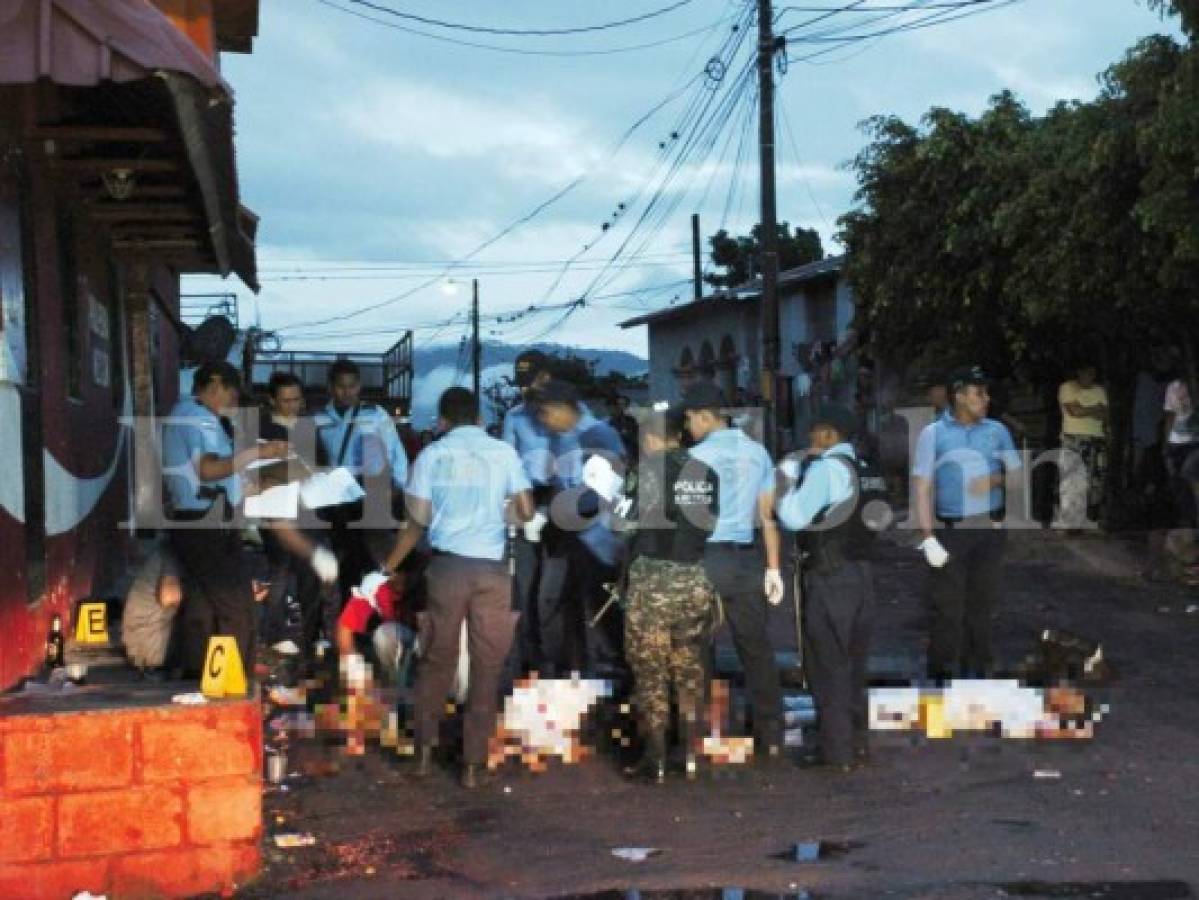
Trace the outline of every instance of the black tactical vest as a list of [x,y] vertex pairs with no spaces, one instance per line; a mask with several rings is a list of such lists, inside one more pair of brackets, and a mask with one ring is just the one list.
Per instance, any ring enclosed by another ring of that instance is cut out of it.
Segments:
[[844,501],[824,508],[815,516],[811,525],[796,535],[798,545],[807,555],[806,569],[815,572],[836,571],[846,560],[867,560],[871,558],[877,534],[889,526],[893,515],[887,500],[885,481],[866,461],[843,454],[834,454],[827,457],[811,458],[805,461],[800,474],[801,483],[811,465],[819,459],[831,459],[850,468],[852,495]]

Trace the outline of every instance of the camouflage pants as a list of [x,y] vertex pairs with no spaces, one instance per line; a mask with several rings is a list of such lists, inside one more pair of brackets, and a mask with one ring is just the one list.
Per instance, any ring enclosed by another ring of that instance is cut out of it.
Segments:
[[626,653],[635,678],[633,697],[645,733],[664,732],[669,723],[670,689],[674,686],[681,721],[697,721],[704,698],[705,672],[703,654],[709,638],[715,592],[704,574],[702,564],[683,564],[640,556],[632,565],[629,572],[626,617]]

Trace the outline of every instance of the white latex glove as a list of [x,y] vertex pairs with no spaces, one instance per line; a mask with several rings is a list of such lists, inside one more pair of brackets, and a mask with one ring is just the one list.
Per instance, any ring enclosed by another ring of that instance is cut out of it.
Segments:
[[539,543],[541,532],[549,520],[542,511],[537,510],[532,518],[523,525],[523,531],[525,539],[531,543]]
[[623,482],[622,477],[616,473],[608,460],[601,456],[596,455],[589,458],[583,469],[583,481],[585,485],[593,490],[604,500],[609,502],[620,493]]
[[310,558],[310,564],[320,580],[326,584],[331,584],[337,580],[339,573],[339,565],[335,554],[327,548],[317,547]]
[[778,605],[784,599],[785,593],[785,587],[779,569],[767,569],[765,573],[764,586],[767,601],[772,605]]
[[916,548],[923,552],[929,565],[935,568],[942,568],[947,562],[949,557],[948,553],[938,540],[934,537],[928,537]]

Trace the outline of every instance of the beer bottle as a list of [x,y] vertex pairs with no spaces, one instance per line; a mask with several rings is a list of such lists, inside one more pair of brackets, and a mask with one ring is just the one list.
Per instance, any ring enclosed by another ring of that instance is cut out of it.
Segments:
[[50,670],[65,666],[65,642],[62,630],[62,621],[61,616],[56,614],[53,618],[49,635],[46,642],[45,655],[45,663]]

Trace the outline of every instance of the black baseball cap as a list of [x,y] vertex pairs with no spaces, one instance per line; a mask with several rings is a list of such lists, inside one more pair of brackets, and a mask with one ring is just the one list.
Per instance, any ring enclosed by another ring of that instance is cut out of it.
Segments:
[[550,404],[560,404],[577,405],[579,398],[579,393],[576,387],[569,382],[555,379],[550,381],[537,391],[534,399],[536,403],[541,405]]
[[691,386],[684,392],[680,408],[685,411],[710,410],[717,413],[726,406],[725,398],[722,391],[715,385],[708,382],[701,382]]
[[546,354],[536,350],[526,350],[516,356],[514,363],[514,382],[519,387],[527,387],[532,383],[536,375],[549,369],[549,359]]
[[952,371],[946,381],[946,387],[951,398],[958,391],[969,385],[987,386],[991,380],[979,365],[961,367]]
[[843,437],[850,437],[857,429],[858,423],[856,415],[846,407],[834,404],[830,404],[820,407],[810,420],[813,427],[822,425],[832,427]]

